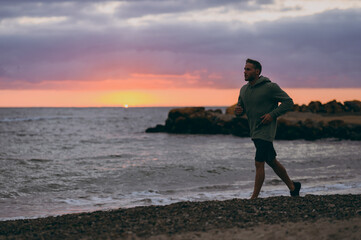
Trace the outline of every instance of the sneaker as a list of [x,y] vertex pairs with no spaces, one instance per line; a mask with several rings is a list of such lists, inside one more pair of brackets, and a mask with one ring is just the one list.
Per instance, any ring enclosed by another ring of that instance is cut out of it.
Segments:
[[299,196],[299,194],[301,187],[301,183],[299,182],[293,182],[295,187],[296,188],[292,191],[290,191],[290,195],[293,197],[295,196]]

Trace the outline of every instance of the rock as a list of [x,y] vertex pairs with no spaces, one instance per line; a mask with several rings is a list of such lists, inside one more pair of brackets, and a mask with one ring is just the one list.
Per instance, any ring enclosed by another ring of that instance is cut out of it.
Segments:
[[205,134],[211,134],[228,133],[223,128],[226,122],[223,116],[221,109],[213,110],[208,110],[206,111],[204,107],[193,107],[191,108],[179,108],[170,110],[168,117],[166,121],[165,128],[166,132],[175,133]]
[[236,117],[232,119],[229,125],[230,133],[236,136],[243,137],[249,137],[250,134],[248,122],[247,118],[243,117]]
[[[213,110],[207,110],[203,107],[178,108],[170,110],[164,125],[156,125],[155,127],[146,129],[146,133],[165,132],[170,133],[193,134],[230,134],[241,137],[249,137],[249,128],[246,116],[240,117],[233,115],[235,104],[227,109],[226,114],[222,114],[221,109]],[[288,120],[282,117],[278,119],[276,139],[292,140],[297,139],[314,140],[324,138],[332,138],[356,140],[361,140],[361,124],[347,124],[341,120],[334,119],[325,123],[321,118],[314,117],[312,112],[302,114],[313,117],[310,119],[290,117]],[[304,105],[300,107],[302,111],[337,113],[345,109],[342,104],[335,101],[332,101],[323,106],[320,102],[311,102],[309,106]],[[357,110],[358,102],[347,103],[348,109],[352,109]]]
[[[180,202],[162,206],[143,206],[132,208],[114,209],[110,211],[102,211],[72,214],[36,219],[23,219],[7,221],[2,221],[0,225],[0,239],[65,239],[87,239],[146,239],[150,238],[159,239],[177,239],[171,234],[188,233],[196,234],[207,229],[222,229],[243,228],[251,229],[257,225],[263,228],[277,226],[273,224],[284,224],[288,222],[295,222],[301,224],[307,217],[309,226],[314,224],[315,219],[334,221],[340,219],[354,221],[359,221],[361,205],[361,194],[336,195],[308,195],[304,197],[294,198],[284,196],[263,198],[253,200],[243,199],[234,199],[222,201],[204,201]],[[346,240],[350,232],[359,230],[359,228],[347,229]],[[351,239],[360,239],[356,237]]]
[[321,102],[317,101],[313,101],[309,103],[308,108],[311,112],[316,113],[326,112],[325,111],[324,107]]
[[240,136],[249,136],[249,132],[248,123],[246,118],[238,118],[234,115],[230,114],[222,114],[222,111],[220,109],[216,110],[206,110],[202,107],[198,107],[196,108],[178,108],[170,110],[164,126],[158,125],[152,128],[149,128],[145,131],[148,133],[160,132],[177,133],[200,134],[232,134]]
[[343,120],[333,120],[328,123],[329,127],[330,127],[335,130],[336,129],[340,128],[345,126],[345,124]]
[[343,105],[342,103],[335,101],[337,100],[333,100],[325,104],[323,104],[318,101],[312,101],[307,105],[304,104],[300,106],[296,104],[294,106],[292,111],[301,112],[324,113],[333,114],[337,113],[352,112],[361,112],[361,102],[357,100],[349,101],[345,101]]
[[331,120],[325,128],[325,135],[331,137],[342,139],[349,139],[348,136],[349,131],[348,133],[347,125],[341,120]]
[[288,120],[282,118],[278,120],[277,131],[276,135],[276,139],[280,139],[289,140],[299,139],[303,138],[303,135],[301,127],[302,122],[292,122]]
[[164,125],[162,125],[158,124],[158,125],[155,126],[157,127],[151,128],[146,129],[146,133],[153,133],[162,132],[166,132],[166,129]]
[[298,104],[294,104],[293,107],[292,111],[300,112],[299,111],[299,105]]
[[345,101],[344,104],[345,108],[344,106],[346,112],[361,112],[361,102],[356,100],[352,101]]
[[304,104],[300,106],[300,112],[309,112],[309,109],[307,105]]
[[193,114],[198,113],[202,113],[206,110],[205,109],[204,107],[186,107],[184,108],[176,108],[169,111],[168,116],[169,119],[175,119],[181,116],[186,117],[188,117]]
[[218,114],[222,114],[222,110],[221,109],[217,109],[213,110],[211,109],[207,111]]
[[237,104],[235,104],[231,106],[226,109],[226,114],[229,114],[234,115],[235,114],[234,111],[235,113],[235,108]]
[[344,112],[343,105],[339,102],[338,102],[335,100],[329,102],[324,105],[325,111],[328,113],[340,113]]
[[321,123],[312,121],[313,120],[307,119],[303,122],[301,129],[303,137],[302,138],[306,140],[314,140],[319,139],[322,135],[323,129],[321,125],[322,125]]
[[[307,105],[303,104],[303,105],[294,104],[293,109],[293,111],[298,112],[303,112],[322,113],[326,113],[331,114],[349,112],[361,112],[361,102],[357,100],[349,101],[345,101],[343,105],[342,103],[335,101],[337,100],[333,100],[325,104],[323,104],[319,101],[312,101]],[[236,104],[234,104],[226,109],[226,114],[234,114],[234,110],[236,106]]]

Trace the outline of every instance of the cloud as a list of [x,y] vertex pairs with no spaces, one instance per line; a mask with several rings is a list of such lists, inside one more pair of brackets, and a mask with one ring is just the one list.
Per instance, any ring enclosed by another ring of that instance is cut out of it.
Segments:
[[142,1],[138,1],[135,5],[133,1],[125,1],[125,4],[123,4],[117,8],[117,16],[121,18],[137,18],[142,17],[148,15],[171,14],[178,14],[190,12],[198,12],[204,10],[221,7],[229,7],[244,11],[252,9],[259,9],[262,5],[269,4],[273,2],[272,0],[268,0],[256,1],[258,4],[251,4],[255,2],[255,1],[249,0],[226,0],[222,1],[214,0],[200,0],[196,1],[192,0],[176,1],[177,0],[167,1],[155,1],[146,0]]
[[[232,21],[219,19],[189,21],[189,16],[205,11],[209,13],[216,9],[216,17],[226,16],[235,11],[247,13],[256,12],[274,5],[274,1],[261,1],[261,5],[253,1],[195,1],[187,0],[187,4],[182,4],[178,1],[120,1],[101,5],[96,1],[59,2],[41,3],[37,1],[18,4],[5,3],[0,11],[0,83],[0,89],[40,88],[47,88],[43,83],[48,82],[50,87],[56,86],[50,82],[72,81],[79,82],[113,81],[120,83],[108,85],[125,88],[137,88],[137,84],[129,84],[133,80],[141,87],[149,88],[151,81],[159,83],[159,88],[178,87],[236,88],[243,84],[242,70],[245,59],[249,57],[258,59],[263,63],[265,75],[269,76],[284,87],[361,87],[358,77],[361,73],[361,50],[358,45],[361,40],[361,8],[341,10],[337,9],[305,16],[281,18],[276,20],[256,22],[251,24],[237,20]],[[27,22],[20,22],[25,17],[30,18]],[[282,5],[276,8],[286,10]]]
[[78,17],[84,14],[93,17],[100,14],[107,13],[113,13],[118,19],[139,18],[148,15],[155,16],[165,14],[180,14],[188,12],[195,12],[220,7],[229,7],[244,11],[258,9],[273,2],[273,0],[260,0],[256,1],[252,0],[225,0],[221,1],[215,0],[186,0],[182,1],[172,0],[134,0],[112,1],[80,0],[76,1],[62,0],[50,0],[46,1],[32,0],[17,0],[15,5],[13,1],[2,0],[2,7],[0,10],[0,18],[4,19],[4,18],[24,16],[40,17],[43,16],[69,16]]
[[[268,47],[261,51],[267,56],[269,64],[273,68],[277,68],[276,64],[283,63],[284,69],[279,68],[279,72],[274,74],[280,78],[288,85],[295,87],[309,86],[314,87],[361,87],[361,82],[359,81],[360,71],[361,49],[356,46],[361,40],[361,25],[360,10],[333,10],[324,13],[300,19],[296,19],[285,21],[279,21],[273,24],[265,24],[261,29],[264,38],[269,39],[267,42]],[[268,59],[273,55],[274,59]],[[292,82],[287,79],[294,79]]]

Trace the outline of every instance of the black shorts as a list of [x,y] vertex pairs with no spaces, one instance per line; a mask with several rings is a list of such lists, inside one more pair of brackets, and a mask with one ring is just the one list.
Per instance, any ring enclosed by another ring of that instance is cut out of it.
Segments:
[[259,162],[263,162],[272,163],[275,158],[277,155],[272,142],[267,141],[260,139],[252,139],[256,148],[255,161]]

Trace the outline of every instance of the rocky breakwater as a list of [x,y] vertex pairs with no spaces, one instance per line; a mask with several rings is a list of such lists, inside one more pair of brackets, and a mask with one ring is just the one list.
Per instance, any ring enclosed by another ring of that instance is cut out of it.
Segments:
[[168,117],[165,122],[165,125],[158,125],[152,128],[148,128],[145,132],[149,133],[162,132],[184,134],[231,134],[244,137],[249,136],[249,129],[247,119],[244,117],[238,118],[233,114],[223,114],[220,109],[214,110],[207,110],[203,107],[186,107],[184,108],[178,108],[170,110],[168,114]]
[[295,104],[293,108],[294,111],[301,112],[308,112],[326,114],[330,114],[351,113],[360,113],[361,111],[361,102],[356,100],[352,101],[346,101],[342,104],[341,102],[338,102],[335,100],[323,104],[318,101],[311,101],[308,105],[302,104],[304,105],[299,105]]
[[[357,101],[349,101],[342,104],[335,101],[332,101],[323,105],[318,102],[312,102],[308,105],[302,107],[295,105],[294,111],[286,114],[278,119],[278,127],[276,139],[292,140],[299,139],[314,140],[324,138],[330,138],[356,140],[361,140],[361,102]],[[249,128],[246,116],[238,117],[234,116],[234,110],[235,104],[227,109],[224,114],[220,109],[214,110],[207,110],[203,107],[195,107],[177,108],[170,110],[165,125],[158,125],[146,130],[147,133],[163,132],[169,133],[188,134],[231,134],[236,136],[245,137],[249,137]]]

